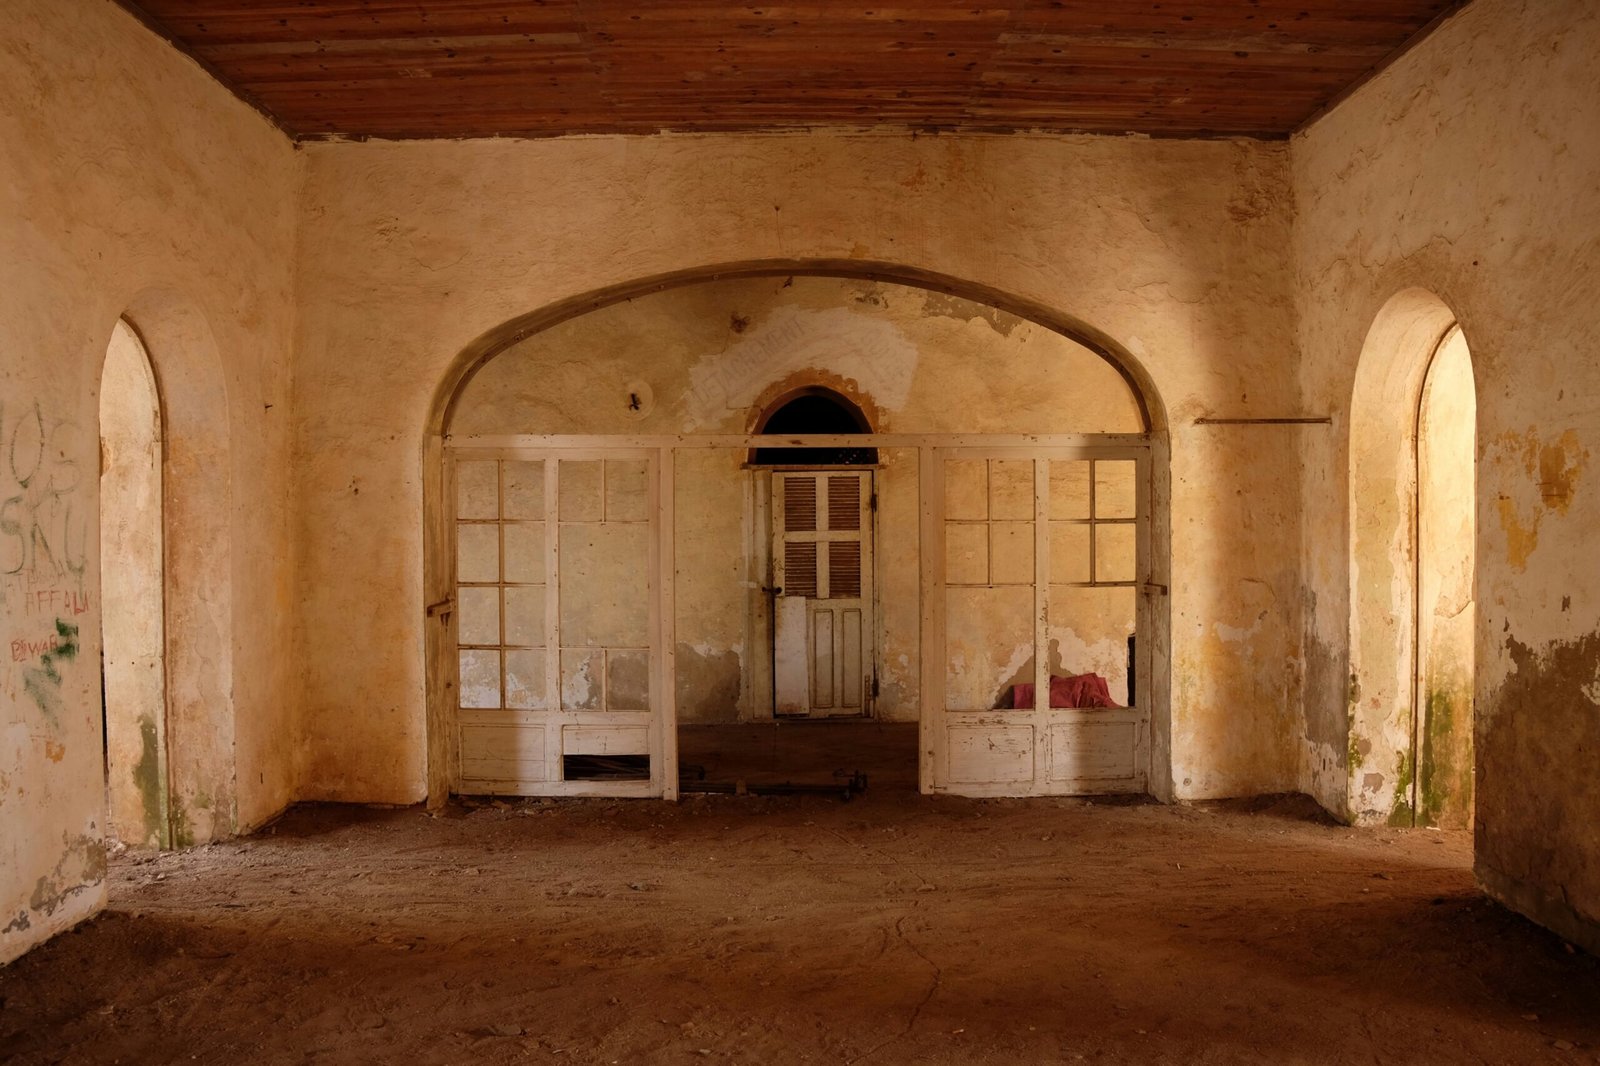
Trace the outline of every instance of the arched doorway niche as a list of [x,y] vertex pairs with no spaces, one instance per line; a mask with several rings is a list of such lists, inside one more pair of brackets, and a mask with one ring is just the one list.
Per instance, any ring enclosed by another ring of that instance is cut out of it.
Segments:
[[[125,312],[113,325],[103,366],[102,410],[126,403],[113,390],[137,382],[142,371],[129,364],[137,350],[148,372],[148,388],[139,391],[139,407],[152,401],[159,412],[155,470],[146,469],[145,492],[157,487],[154,498],[140,496],[136,535],[101,544],[102,629],[108,657],[119,654],[119,622],[106,613],[130,609],[144,622],[136,651],[137,670],[163,674],[160,690],[148,683],[138,701],[150,718],[159,698],[165,716],[141,727],[133,767],[111,766],[111,772],[135,777],[138,800],[128,800],[125,821],[136,811],[146,830],[140,840],[164,847],[183,847],[225,837],[237,829],[232,664],[232,482],[229,407],[221,360],[204,314],[184,297],[168,288],[147,288],[128,301]],[[127,503],[113,488],[111,499],[102,499],[102,534]],[[105,673],[108,718],[120,712],[108,704],[122,678],[120,665],[108,662]],[[144,759],[152,747],[143,729],[153,733],[154,762]]]
[[166,743],[167,739],[164,540],[162,495],[163,449],[162,411],[154,374],[142,341],[125,319],[117,321],[104,363],[100,396],[100,531],[102,610],[103,715],[109,836],[125,845],[164,848],[172,844]]
[[1350,636],[1352,680],[1349,745],[1351,814],[1356,823],[1466,827],[1472,818],[1476,520],[1476,396],[1468,342],[1454,312],[1435,294],[1411,288],[1394,296],[1376,318],[1364,345],[1352,398],[1350,434]]
[[[564,302],[494,331],[463,353],[436,397],[427,457],[430,711],[430,796],[438,802],[457,784],[462,733],[451,718],[462,677],[484,664],[459,659],[458,531],[463,468],[446,460],[467,448],[576,446],[651,449],[669,485],[677,617],[736,619],[738,632],[676,643],[678,696],[695,683],[741,715],[771,714],[758,695],[768,687],[757,668],[761,609],[747,602],[770,588],[756,544],[765,539],[768,478],[750,451],[766,442],[747,439],[776,401],[810,390],[834,390],[868,412],[881,472],[871,495],[877,523],[892,523],[895,545],[911,545],[923,533],[917,500],[929,497],[916,472],[923,447],[1021,446],[1041,439],[1064,447],[1123,446],[1130,478],[1143,455],[1140,558],[1147,579],[1119,590],[1149,616],[1141,652],[1152,663],[1143,703],[1152,708],[1139,787],[1164,798],[1170,794],[1166,713],[1166,441],[1163,415],[1136,362],[1093,330],[1034,304],[949,278],[874,264],[765,263],[655,278]],[[876,658],[879,706],[898,700],[914,717],[931,675],[920,657],[917,555],[909,550],[900,576],[877,575],[886,595]],[[1086,641],[1052,640],[1050,656],[1017,656],[1003,675],[977,685],[972,709],[1009,710],[1010,689],[1076,665],[1058,660],[1084,652]],[[566,699],[561,655],[545,652],[549,700]],[[1128,644],[1120,637],[1093,643],[1127,674]],[[1016,453],[963,456],[974,463],[1033,462]],[[498,661],[502,674],[513,648],[484,646]],[[502,675],[499,699],[509,700],[512,682]],[[720,601],[736,594],[746,603],[739,611]],[[1133,560],[1135,537],[1128,529],[1125,552]],[[489,467],[465,471],[488,482]],[[710,492],[686,506],[687,492]],[[480,697],[491,697],[485,670]]]

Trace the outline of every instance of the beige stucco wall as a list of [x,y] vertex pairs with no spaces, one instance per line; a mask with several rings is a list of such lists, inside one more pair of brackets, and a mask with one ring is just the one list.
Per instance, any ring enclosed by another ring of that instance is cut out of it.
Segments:
[[1479,420],[1476,722],[1478,874],[1494,895],[1568,935],[1600,945],[1600,786],[1591,755],[1600,745],[1600,570],[1594,566],[1592,531],[1600,519],[1600,495],[1589,467],[1596,439],[1594,396],[1600,389],[1600,308],[1593,296],[1600,279],[1600,99],[1594,73],[1600,60],[1600,10],[1585,0],[1477,0],[1417,48],[1290,144],[1297,209],[1294,246],[1302,378],[1307,406],[1336,416],[1333,433],[1304,439],[1308,665],[1318,663],[1319,684],[1307,684],[1308,738],[1302,761],[1302,784],[1335,809],[1381,819],[1379,796],[1395,788],[1394,770],[1380,764],[1382,788],[1366,789],[1344,754],[1345,722],[1366,695],[1349,692],[1349,535],[1345,467],[1352,392],[1365,333],[1394,295],[1414,286],[1436,293],[1462,322],[1477,378]]
[[822,133],[766,136],[594,137],[543,141],[312,145],[302,228],[295,459],[300,558],[298,662],[304,670],[304,798],[409,802],[423,797],[425,752],[422,561],[422,436],[433,391],[473,338],[518,315],[613,283],[713,264],[776,258],[859,258],[908,265],[991,286],[1072,315],[1125,346],[1150,374],[1171,422],[1174,777],[1178,796],[1212,796],[1292,788],[1297,718],[1298,534],[1295,451],[1260,431],[1193,426],[1195,417],[1298,414],[1289,278],[1283,268],[1290,216],[1283,145],[1080,137],[924,137]]
[[[283,805],[293,793],[287,518],[288,359],[299,158],[281,134],[107,0],[16,0],[0,22],[0,365],[4,375],[0,446],[21,458],[0,476],[0,637],[9,652],[0,682],[0,962],[97,909],[103,899],[105,800],[100,734],[97,396],[102,364],[118,316],[126,312],[144,334],[174,410],[169,472],[213,490],[172,509],[185,536],[230,569],[182,592],[212,607],[175,620],[187,632],[217,634],[223,651],[184,675],[208,679],[176,707],[185,740],[173,737],[186,786],[178,800],[196,839],[256,823]],[[206,442],[232,439],[224,469]],[[50,551],[32,535],[36,522]]]

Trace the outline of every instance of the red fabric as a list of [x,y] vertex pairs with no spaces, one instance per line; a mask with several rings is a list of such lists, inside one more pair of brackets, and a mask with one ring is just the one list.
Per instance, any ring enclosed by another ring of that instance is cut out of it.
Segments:
[[[1118,706],[1111,700],[1107,679],[1093,673],[1069,676],[1052,676],[1050,682],[1050,708],[1106,708]],[[1012,708],[1017,709],[1033,708],[1035,687],[1032,683],[1023,683],[1012,686]]]

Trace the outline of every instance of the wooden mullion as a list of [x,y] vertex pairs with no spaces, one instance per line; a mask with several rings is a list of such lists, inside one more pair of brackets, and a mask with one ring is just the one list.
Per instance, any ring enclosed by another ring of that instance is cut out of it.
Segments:
[[505,539],[505,462],[497,459],[496,464],[496,519],[499,558],[498,572],[499,580],[496,584],[496,603],[498,618],[498,666],[499,700],[500,710],[508,708],[506,635],[505,594],[507,567]]
[[653,634],[656,646],[651,658],[657,690],[652,699],[652,720],[656,725],[656,758],[653,762],[660,774],[658,790],[664,799],[675,802],[679,796],[676,690],[675,583],[675,451],[666,447],[660,451],[653,463],[655,476],[650,479],[655,505],[651,511],[657,524],[651,563],[652,580],[657,583],[652,601],[657,613]]
[[[814,502],[817,528],[809,538],[816,546],[817,600],[828,600],[831,592],[831,561],[828,553],[820,550],[831,530],[831,508],[826,486],[827,478],[823,475],[816,475],[813,479]],[[812,624],[808,616],[808,628]]]
[[1089,541],[1089,570],[1091,583],[1098,581],[1097,556],[1098,522],[1096,485],[1098,473],[1098,460],[1090,460],[1088,473],[1089,515],[1090,536]]
[[1151,521],[1153,488],[1151,458],[1147,455],[1135,459],[1136,568],[1134,577],[1140,590],[1135,596],[1135,654],[1131,669],[1136,682],[1136,698],[1130,701],[1131,708],[1137,711],[1135,772],[1141,776],[1140,789],[1148,789],[1151,774],[1153,686],[1152,657],[1152,636],[1154,629],[1155,601]]
[[860,494],[858,532],[860,542],[859,557],[859,577],[862,619],[861,624],[861,654],[863,691],[861,696],[863,715],[876,718],[876,704],[874,688],[877,677],[876,653],[878,645],[876,599],[875,535],[877,530],[876,511],[872,504],[876,489],[876,474],[869,471],[859,475],[858,488]]
[[547,452],[542,454],[544,481],[545,571],[545,722],[546,784],[553,785],[562,781],[563,769],[560,717],[560,589],[559,458]]
[[920,589],[921,609],[920,672],[919,759],[919,790],[924,794],[933,792],[945,778],[944,666],[946,659],[944,625],[943,455],[940,449],[929,446],[918,450]]
[[1048,650],[1049,564],[1049,531],[1048,524],[1050,493],[1049,460],[1037,458],[1034,462],[1034,546],[1035,557],[1034,580],[1034,602],[1035,684],[1033,717],[1034,731],[1034,770],[1033,791],[1047,791],[1050,763],[1048,720],[1050,708],[1050,670]]

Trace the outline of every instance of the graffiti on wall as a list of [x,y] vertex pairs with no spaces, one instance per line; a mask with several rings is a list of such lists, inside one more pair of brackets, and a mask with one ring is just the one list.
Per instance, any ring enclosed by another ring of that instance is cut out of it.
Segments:
[[86,585],[92,503],[83,494],[90,485],[77,458],[78,433],[73,423],[48,416],[39,403],[0,403],[0,613],[7,621],[11,662],[22,665],[19,678],[21,691],[51,725],[59,724],[62,702],[60,664],[77,658],[79,627],[72,619],[89,611],[90,600]]
[[[73,452],[76,434],[71,422],[47,418],[37,402],[13,407],[0,402],[0,523],[0,573],[7,578],[22,576],[31,591],[70,584],[80,591],[87,568],[88,509],[77,495],[85,480]],[[6,605],[9,610],[14,582],[6,582]]]

